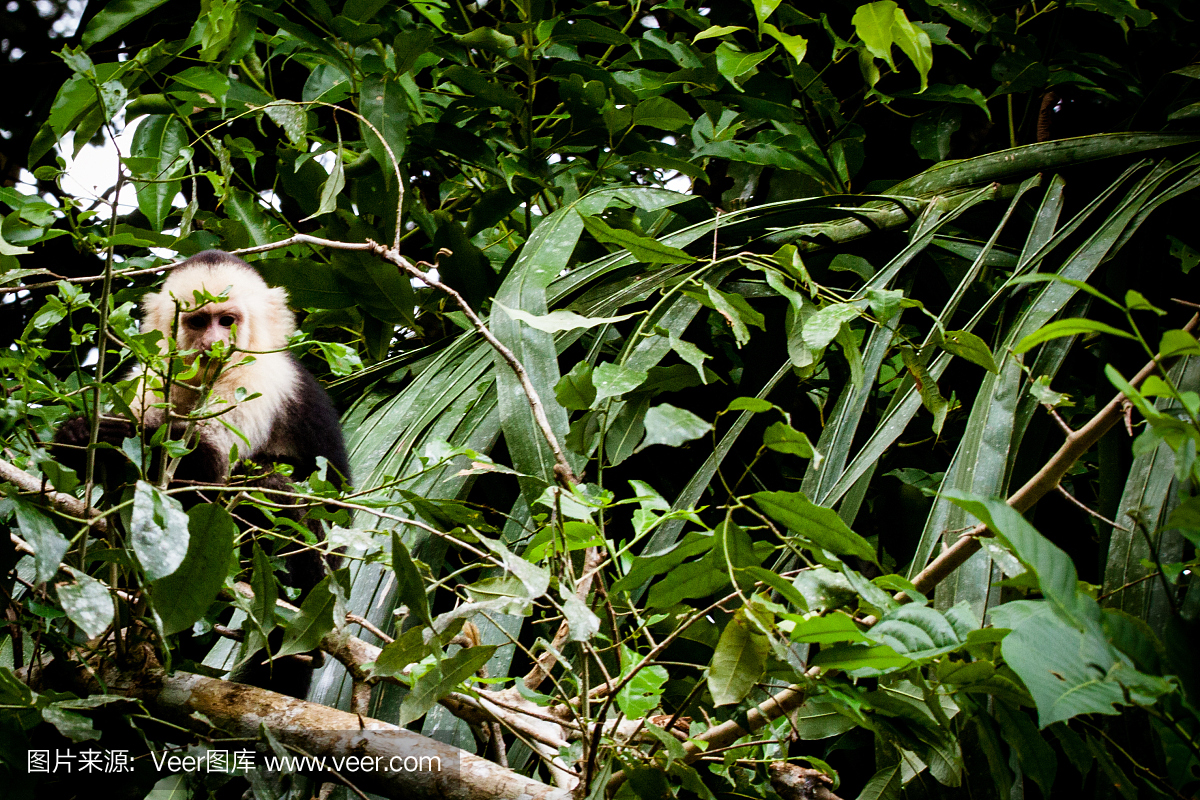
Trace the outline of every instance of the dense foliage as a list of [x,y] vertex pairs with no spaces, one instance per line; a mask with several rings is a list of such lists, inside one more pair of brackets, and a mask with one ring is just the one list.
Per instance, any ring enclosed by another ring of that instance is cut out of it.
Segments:
[[[0,768],[13,798],[47,789],[93,793],[96,779],[139,798],[156,786],[196,798],[242,792],[245,782],[163,775],[147,757],[122,776],[29,773],[29,748],[214,746],[204,719],[163,727],[154,708],[57,680],[53,663],[117,663],[142,643],[165,669],[224,676],[283,628],[282,653],[301,653],[351,635],[383,647],[371,663],[326,663],[309,699],[408,727],[587,796],[969,796],[1192,796],[1200,787],[1197,548],[1200,544],[1200,347],[1189,328],[1200,249],[1191,190],[1200,184],[1200,29],[1182,0],[1009,3],[988,0],[665,2],[292,0],[91,0],[74,35],[64,35],[68,4],[9,4],[1,67],[14,99],[0,113],[6,215],[0,229],[5,541],[0,541]],[[344,407],[356,489],[340,495],[321,477],[294,486],[351,559],[293,608],[275,543],[310,536],[265,495],[229,487],[227,502],[187,509],[132,441],[125,483],[63,469],[44,447],[64,418],[126,408],[130,365],[172,369],[154,336],[138,333],[136,303],[172,261],[211,248],[242,252],[301,314],[293,349]],[[79,193],[68,170],[104,142],[120,151],[110,180],[94,197]],[[478,698],[507,698],[513,713],[480,722]],[[809,787],[789,790],[782,764],[803,765]],[[258,798],[302,788],[250,782]],[[38,492],[39,480],[100,510]],[[234,524],[252,506],[268,519],[257,527]]]

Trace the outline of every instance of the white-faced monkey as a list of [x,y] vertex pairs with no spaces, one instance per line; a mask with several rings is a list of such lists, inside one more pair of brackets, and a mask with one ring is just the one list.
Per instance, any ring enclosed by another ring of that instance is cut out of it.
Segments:
[[[139,366],[127,377],[138,381],[138,390],[130,406],[136,419],[101,417],[98,440],[119,447],[126,438],[143,435],[148,443],[165,423],[170,408],[170,439],[190,438],[195,447],[178,462],[172,478],[177,482],[221,484],[244,478],[259,488],[289,488],[290,482],[275,471],[278,464],[292,467],[291,480],[306,480],[317,468],[319,455],[329,462],[328,479],[340,488],[350,481],[349,464],[336,408],[314,378],[285,348],[296,327],[285,290],[268,286],[256,270],[240,259],[222,251],[205,251],[175,267],[159,291],[144,298],[141,332],[161,331],[164,354],[174,340],[176,352],[183,353],[172,370],[168,404],[162,377]],[[56,434],[54,452],[58,460],[81,474],[91,420],[79,417],[67,421]],[[326,574],[319,553],[311,548],[291,547],[282,550],[289,568],[289,583],[307,594]],[[106,469],[121,468],[111,451],[103,454]],[[323,542],[321,523],[312,519],[308,527]],[[335,568],[339,557],[330,554],[325,559]],[[199,419],[186,417],[199,409]],[[236,446],[237,463],[230,462]],[[161,455],[154,460],[162,468]]]

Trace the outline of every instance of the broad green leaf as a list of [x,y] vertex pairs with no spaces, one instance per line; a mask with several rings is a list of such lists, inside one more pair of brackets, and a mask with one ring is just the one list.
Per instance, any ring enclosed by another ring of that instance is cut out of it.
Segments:
[[278,651],[273,656],[278,657],[305,652],[314,649],[325,635],[334,629],[336,623],[334,616],[336,597],[331,586],[333,576],[327,576],[312,589],[302,603],[299,611],[286,626],[282,643]]
[[722,42],[715,51],[717,69],[736,89],[741,90],[738,79],[755,73],[758,65],[769,58],[774,52],[775,46],[759,52],[746,52],[727,42]]
[[743,606],[730,617],[718,641],[708,672],[707,683],[715,705],[719,706],[737,703],[747,696],[763,676],[770,647],[768,637],[750,617],[751,612]]
[[375,662],[374,674],[386,677],[401,674],[405,668],[422,660],[430,652],[431,646],[425,642],[424,637],[427,629],[421,626],[413,626],[401,634],[392,642],[385,644]]
[[688,441],[699,438],[712,430],[712,425],[691,412],[666,403],[649,408],[645,417],[646,436],[637,448],[636,452],[656,444],[664,444],[676,448]]
[[[616,700],[619,709],[630,719],[643,719],[660,704],[660,699],[669,676],[668,672],[663,666],[646,666],[637,672],[631,680],[617,693]],[[634,652],[622,644],[622,663],[630,668],[642,659]]]
[[1162,357],[1192,356],[1200,356],[1200,345],[1194,336],[1184,330],[1168,330],[1163,333],[1159,347],[1159,352]]
[[806,434],[793,428],[784,422],[777,422],[765,429],[763,437],[763,445],[769,449],[778,452],[787,453],[819,461],[823,456],[815,449]]
[[1004,739],[1015,752],[1023,772],[1037,784],[1044,798],[1051,797],[1057,766],[1057,757],[1054,750],[1040,734],[1036,726],[1023,710],[1012,706],[998,699],[994,706],[994,716],[999,726]]
[[293,101],[272,101],[262,109],[270,119],[282,128],[289,141],[297,148],[303,148],[307,142],[307,117],[303,106]]
[[1081,628],[1098,621],[1098,608],[1093,600],[1079,593],[1077,570],[1069,555],[1041,534],[1018,512],[1006,503],[993,499],[981,499],[953,489],[942,494],[984,523],[1011,548],[1020,561],[1037,576],[1039,587],[1046,598],[1067,621]]
[[1014,353],[1021,354],[1044,342],[1055,338],[1085,334],[1107,334],[1129,339],[1136,339],[1134,335],[1101,322],[1079,318],[1066,318],[1049,323],[1038,330],[1024,337],[1014,348]]
[[149,115],[139,123],[130,148],[130,155],[137,160],[138,169],[131,167],[138,180],[137,191],[139,209],[145,214],[153,231],[161,231],[174,199],[181,190],[183,184],[178,178],[186,169],[191,157],[187,130],[177,117],[162,115]]
[[619,246],[630,252],[639,261],[650,264],[665,263],[690,263],[697,260],[680,249],[664,244],[656,239],[626,230],[612,227],[597,216],[581,215],[582,221],[588,232],[600,242]]
[[891,48],[895,41],[893,27],[898,6],[893,0],[878,0],[858,7],[853,16],[852,23],[856,32],[869,52],[875,57],[883,60],[895,71],[896,67],[891,54]]
[[807,51],[808,41],[804,36],[784,33],[771,23],[762,23],[761,28],[763,33],[770,36],[780,43],[788,54],[798,63],[803,61]]
[[523,322],[529,326],[548,333],[555,333],[570,330],[594,328],[601,325],[615,323],[629,319],[636,314],[626,314],[610,317],[585,317],[568,310],[558,310],[545,315],[538,316],[516,309],[511,309],[499,302],[495,304],[512,318]]
[[380,76],[370,75],[363,82],[360,95],[360,111],[374,129],[362,125],[363,131],[362,138],[366,141],[368,149],[379,166],[386,187],[390,188],[395,178],[396,164],[392,162],[392,157],[402,162],[406,151],[409,113],[399,81]]
[[693,44],[705,39],[722,37],[728,34],[741,30],[749,30],[744,26],[714,25],[701,31],[694,36],[692,40]]
[[569,641],[578,642],[584,642],[589,640],[599,631],[601,622],[598,616],[590,609],[585,601],[577,596],[565,582],[560,585],[563,614],[568,624]]
[[258,626],[261,632],[266,633],[272,630],[277,624],[276,607],[278,596],[278,588],[270,560],[255,541],[252,553],[252,568],[251,585],[254,591],[254,598],[250,608],[250,617]]
[[[160,617],[164,633],[170,635],[189,628],[206,613],[224,585],[231,555],[235,551],[234,542],[235,527],[229,512],[220,504],[199,504],[187,512],[187,527],[188,533],[185,556],[177,569],[153,582],[148,590],[154,610]],[[269,598],[273,609],[275,596],[272,592]],[[256,582],[256,601],[259,588]]]
[[889,646],[882,644],[869,645],[849,644],[838,644],[824,648],[808,662],[810,666],[820,666],[826,669],[837,669],[845,671],[852,671],[860,669],[868,669],[883,672],[903,667],[912,663],[910,659],[898,653]]
[[189,517],[183,510],[179,500],[166,494],[147,482],[139,480],[136,485],[130,519],[131,546],[148,579],[153,581],[171,574],[181,566],[190,548]]
[[43,583],[53,579],[69,546],[68,540],[59,533],[52,520],[40,509],[30,502],[20,497],[12,497],[18,527],[22,537],[32,545],[35,551],[35,579],[37,583]]
[[433,622],[428,603],[424,582],[397,530],[393,530],[391,539],[392,549],[392,563],[397,585],[397,592],[399,600],[408,606],[410,613],[415,615],[417,620],[429,628],[433,628]]
[[605,362],[596,366],[592,372],[591,378],[595,391],[595,398],[591,405],[596,408],[608,398],[617,397],[632,391],[639,387],[648,377],[647,373],[627,368],[619,364]]
[[114,619],[114,611],[113,598],[104,584],[88,575],[72,567],[66,567],[75,579],[74,584],[60,584],[55,588],[58,598],[69,619],[78,626],[88,638],[96,637],[105,631]]
[[823,308],[808,318],[803,327],[803,334],[804,342],[813,349],[819,349],[827,346],[837,336],[842,324],[858,317],[860,313],[856,307],[850,304],[836,303]]
[[985,369],[994,374],[999,374],[999,368],[990,349],[982,339],[968,331],[947,331],[944,335],[941,345],[946,351],[959,356]]
[[167,0],[115,0],[104,5],[89,21],[82,35],[81,40],[84,47],[88,48],[106,39],[165,3]]
[[757,20],[760,25],[765,22],[767,18],[771,16],[783,0],[752,0],[752,4],[755,14]]
[[555,390],[555,396],[560,405],[568,411],[585,410],[592,407],[596,399],[596,388],[592,381],[593,367],[586,361],[579,361],[572,367],[571,371],[562,377],[556,385]]
[[312,214],[299,221],[304,222],[337,209],[337,199],[345,186],[345,179],[340,134],[338,144],[333,152],[334,156],[332,167],[327,178],[324,182],[321,190],[318,209]]
[[1066,720],[1081,714],[1096,713],[1114,715],[1120,713],[1116,706],[1125,704],[1130,699],[1141,704],[1152,704],[1157,697],[1172,690],[1172,685],[1164,679],[1141,674],[1116,653],[1097,624],[1083,632],[1059,615],[1051,603],[1043,601],[1014,601],[1000,606],[991,612],[993,624],[1013,629],[1001,643],[1004,660],[1017,674],[1033,696],[1038,708],[1039,727],[1043,728],[1057,721]]
[[850,615],[835,612],[822,616],[815,616],[795,624],[791,633],[791,641],[820,644],[829,644],[837,642],[853,642],[864,643],[868,641],[866,637]]
[[927,79],[929,71],[932,65],[932,44],[926,31],[910,22],[904,10],[897,7],[893,13],[892,34],[896,43],[917,69],[920,76],[921,91],[925,90],[928,84]]
[[400,713],[401,725],[407,725],[429,712],[440,699],[455,689],[463,682],[470,679],[488,660],[496,649],[495,645],[482,645],[461,649],[453,655],[440,661],[438,665],[417,679],[411,691],[404,699]]
[[870,630],[868,636],[875,641],[890,645],[895,651],[915,660],[935,657],[958,648],[962,642],[950,623],[943,614],[932,608],[908,604],[887,612],[877,625]]
[[633,111],[633,124],[645,125],[663,130],[673,131],[692,124],[693,119],[683,108],[673,101],[664,97],[652,97],[637,104]]
[[839,555],[852,555],[877,564],[877,559],[874,549],[868,542],[848,527],[832,509],[815,505],[800,492],[775,492],[757,492],[749,497],[766,514],[812,544]]

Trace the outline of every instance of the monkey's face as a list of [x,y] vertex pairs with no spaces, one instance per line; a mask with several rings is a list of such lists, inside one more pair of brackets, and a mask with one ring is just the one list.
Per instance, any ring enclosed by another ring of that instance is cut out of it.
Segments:
[[244,325],[244,314],[237,304],[227,302],[207,304],[197,309],[180,313],[180,327],[177,339],[180,350],[199,351],[198,355],[187,358],[189,365],[194,358],[199,358],[202,368],[197,377],[201,379],[212,379],[208,372],[213,372],[221,366],[212,357],[212,348],[221,343],[226,354],[235,343],[235,325],[240,331]]

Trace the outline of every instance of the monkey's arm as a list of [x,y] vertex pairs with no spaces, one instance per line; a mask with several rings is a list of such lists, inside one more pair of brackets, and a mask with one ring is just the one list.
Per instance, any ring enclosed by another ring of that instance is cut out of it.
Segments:
[[[182,458],[174,476],[176,480],[201,483],[224,483],[228,455],[222,452],[201,434],[194,449]],[[86,470],[86,455],[90,438],[91,418],[79,416],[69,419],[58,429],[51,445],[51,453],[60,464],[72,469],[82,478]],[[120,448],[125,439],[138,437],[140,424],[128,418],[101,416],[96,443],[104,443]],[[96,466],[114,475],[121,473],[127,460],[124,455],[105,448],[96,451]],[[162,463],[162,447],[154,448],[146,476],[152,478],[157,475]],[[186,430],[186,423],[178,421],[171,425],[171,439],[181,439]]]

